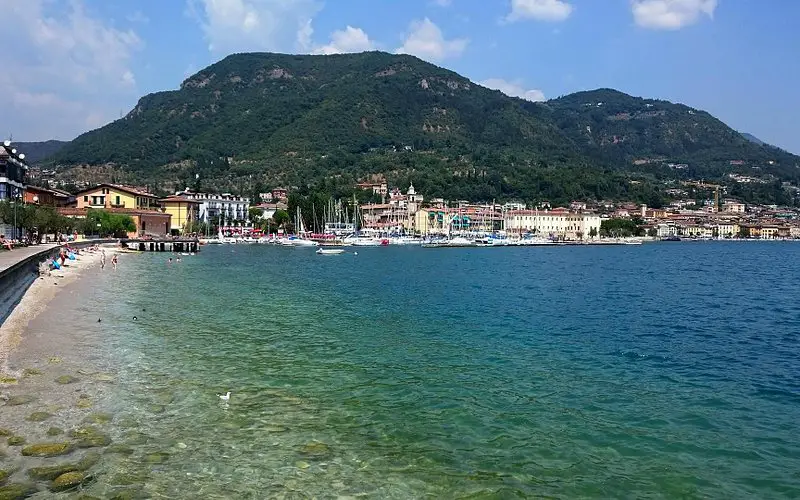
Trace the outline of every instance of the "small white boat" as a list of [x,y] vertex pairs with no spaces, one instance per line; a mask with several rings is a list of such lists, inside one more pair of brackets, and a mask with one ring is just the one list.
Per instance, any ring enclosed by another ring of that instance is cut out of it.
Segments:
[[344,249],[336,248],[319,248],[316,252],[317,254],[322,255],[336,255],[344,253],[345,251]]

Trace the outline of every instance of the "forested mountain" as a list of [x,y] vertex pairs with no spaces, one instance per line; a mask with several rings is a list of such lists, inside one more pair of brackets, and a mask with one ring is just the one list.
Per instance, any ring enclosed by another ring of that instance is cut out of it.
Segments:
[[35,165],[44,159],[53,156],[65,146],[69,142],[54,140],[47,140],[49,141],[37,142],[18,142],[14,141],[14,147],[18,149],[26,155],[26,159],[29,164]]
[[[718,179],[731,170],[796,180],[800,159],[774,148],[753,143],[705,112],[669,102],[636,98],[608,89],[577,93],[543,103],[527,102],[478,85],[457,74],[404,54],[368,53],[323,56],[253,53],[232,55],[188,78],[178,90],[145,95],[127,116],[97,130],[81,135],[54,155],[50,162],[64,166],[114,164],[139,180],[188,183],[198,174],[208,183],[243,190],[259,185],[282,184],[330,189],[370,174],[383,174],[399,184],[411,181],[428,195],[468,199],[502,199],[637,198],[658,203],[661,179],[694,176]],[[667,167],[669,163],[689,164],[683,171]]]

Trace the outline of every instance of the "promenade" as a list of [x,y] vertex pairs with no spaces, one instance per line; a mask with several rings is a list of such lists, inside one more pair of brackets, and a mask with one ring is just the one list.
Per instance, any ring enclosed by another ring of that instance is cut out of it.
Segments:
[[31,256],[44,251],[57,247],[59,245],[53,244],[41,244],[27,247],[16,248],[10,251],[6,250],[0,251],[0,276],[8,269]]

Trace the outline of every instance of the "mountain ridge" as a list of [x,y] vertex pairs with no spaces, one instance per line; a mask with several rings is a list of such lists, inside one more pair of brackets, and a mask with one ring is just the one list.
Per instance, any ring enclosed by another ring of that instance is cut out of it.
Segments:
[[[428,188],[432,195],[472,197],[477,196],[534,198],[628,196],[635,192],[650,198],[664,180],[690,177],[720,179],[729,173],[756,174],[796,182],[800,157],[752,142],[703,110],[667,101],[634,97],[612,89],[577,92],[538,104],[485,88],[454,72],[406,55],[367,52],[325,56],[249,53],[231,55],[185,79],[179,89],[145,95],[125,117],[75,139],[54,155],[51,162],[66,165],[114,163],[141,180],[173,178],[181,182],[197,174],[235,186],[236,180],[257,178],[257,182],[298,185],[336,181],[342,183],[377,173]],[[687,164],[685,171],[670,170],[669,163]]]

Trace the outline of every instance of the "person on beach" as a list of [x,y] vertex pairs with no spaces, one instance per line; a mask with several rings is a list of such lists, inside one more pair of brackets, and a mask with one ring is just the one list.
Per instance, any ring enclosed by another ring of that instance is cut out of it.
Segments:
[[116,272],[117,269],[117,266],[118,258],[116,254],[115,253],[112,257],[111,261],[113,268]]
[[13,245],[11,241],[7,240],[4,235],[0,235],[0,244],[1,246],[7,248],[5,249],[12,250],[13,249]]
[[105,251],[103,248],[101,251],[101,260],[100,258],[101,264],[101,269],[104,269],[106,262],[106,256]]
[[59,258],[61,262],[61,266],[63,267],[66,259],[67,258],[66,251],[62,248],[59,253]]

